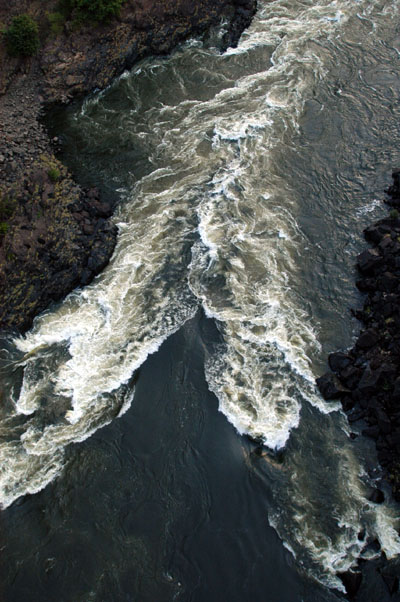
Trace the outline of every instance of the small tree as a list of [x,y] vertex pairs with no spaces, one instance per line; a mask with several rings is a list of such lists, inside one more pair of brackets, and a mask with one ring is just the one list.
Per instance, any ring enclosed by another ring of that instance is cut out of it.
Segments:
[[27,14],[21,14],[20,16],[14,17],[10,26],[4,33],[6,40],[6,45],[8,53],[12,56],[31,56],[36,53],[39,47],[39,39],[37,23]]
[[75,16],[79,19],[84,20],[103,21],[113,16],[118,15],[122,4],[124,0],[70,0],[70,5],[74,12]]

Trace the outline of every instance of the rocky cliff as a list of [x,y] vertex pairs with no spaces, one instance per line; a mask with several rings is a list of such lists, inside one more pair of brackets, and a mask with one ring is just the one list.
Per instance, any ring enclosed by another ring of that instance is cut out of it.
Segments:
[[55,156],[55,146],[49,139],[39,120],[45,108],[56,103],[68,103],[72,98],[106,86],[113,78],[145,56],[164,54],[189,37],[202,35],[212,27],[224,22],[226,32],[222,40],[222,47],[236,44],[244,28],[249,25],[256,8],[256,0],[125,0],[118,15],[104,22],[83,21],[78,24],[71,14],[59,12],[63,4],[61,0],[50,0],[44,3],[39,0],[0,0],[0,23],[7,28],[15,16],[26,13],[37,23],[40,43],[39,51],[33,57],[11,57],[7,51],[4,35],[0,39],[0,327],[23,331],[31,325],[33,317],[52,302],[60,299],[75,287],[85,285],[106,265],[115,245],[116,229],[106,221],[112,212],[112,203],[100,198],[99,190],[83,191]]

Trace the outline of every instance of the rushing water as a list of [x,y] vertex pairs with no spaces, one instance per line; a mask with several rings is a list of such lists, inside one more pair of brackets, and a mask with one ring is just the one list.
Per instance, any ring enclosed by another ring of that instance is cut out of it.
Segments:
[[[29,334],[3,343],[3,384],[7,395],[2,408],[0,500],[5,508],[25,494],[38,492],[57,477],[53,500],[63,496],[80,478],[75,455],[83,454],[88,467],[97,465],[98,429],[123,415],[120,428],[115,422],[105,431],[108,444],[132,422],[136,404],[147,397],[142,387],[161,386],[160,363],[149,357],[178,329],[157,355],[172,363],[164,397],[178,396],[163,425],[180,423],[195,457],[203,453],[198,405],[186,401],[197,395],[207,403],[200,378],[187,376],[200,360],[210,392],[215,393],[220,409],[238,433],[261,439],[272,452],[253,463],[249,444],[237,437],[232,457],[219,450],[231,479],[206,475],[172,453],[178,431],[170,438],[143,432],[159,405],[152,402],[161,394],[151,390],[145,415],[135,415],[135,448],[123,460],[118,446],[121,469],[140,491],[158,475],[141,467],[147,438],[168,457],[169,479],[160,479],[159,500],[178,495],[185,477],[198,500],[199,524],[213,524],[206,511],[221,479],[225,487],[254,475],[242,498],[256,496],[259,509],[249,511],[250,534],[267,519],[293,556],[300,575],[330,587],[342,588],[336,573],[375,553],[365,542],[377,538],[389,559],[399,554],[398,508],[389,502],[379,507],[366,500],[375,454],[367,442],[351,442],[348,427],[336,404],[325,404],[315,389],[314,377],[324,370],[327,351],[350,344],[356,327],[346,309],[360,302],[353,283],[353,258],[362,246],[361,229],[384,212],[377,199],[387,183],[391,166],[399,162],[399,39],[395,25],[400,15],[397,1],[336,0],[259,2],[258,14],[237,48],[222,55],[214,48],[193,41],[166,59],[147,59],[108,88],[64,112],[56,126],[65,136],[65,159],[82,182],[101,184],[104,190],[122,197],[117,216],[118,244],[109,266],[94,282],[38,318]],[[165,568],[164,590],[152,590],[151,579],[123,590],[123,568],[111,595],[91,585],[81,599],[76,592],[65,600],[219,600],[218,587],[210,593],[196,582],[190,563],[180,570],[179,585]],[[329,600],[329,594],[301,586],[281,585],[270,600]],[[156,540],[147,550],[135,531],[132,556],[155,554],[167,543]],[[216,561],[227,580],[238,569],[226,557],[226,546]],[[117,474],[97,483],[103,495],[123,480]],[[202,336],[200,311],[218,327],[212,335]],[[242,545],[236,556],[244,560],[247,538],[238,534],[225,545]],[[197,354],[180,357],[179,336],[190,342]],[[122,563],[123,544],[112,547],[111,563]],[[165,524],[175,521],[185,495],[167,517],[160,513]],[[250,590],[230,594],[229,600],[245,600]],[[154,364],[152,376],[145,378],[139,368]],[[150,504],[144,522],[160,515]],[[114,451],[99,456],[111,467]],[[174,373],[183,371],[181,391]],[[19,506],[10,507],[15,524]],[[104,526],[110,538],[115,524]],[[50,532],[60,529],[53,517]],[[172,360],[163,350],[169,343]],[[254,600],[265,599],[257,589]],[[84,528],[78,518],[74,528]],[[238,495],[237,504],[248,504]]]

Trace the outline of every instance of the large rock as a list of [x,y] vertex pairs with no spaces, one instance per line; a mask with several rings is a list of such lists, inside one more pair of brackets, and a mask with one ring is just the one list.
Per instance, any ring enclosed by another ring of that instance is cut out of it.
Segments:
[[390,272],[386,271],[378,278],[378,282],[379,290],[386,292],[392,292],[397,289],[399,284],[399,280],[397,276]]
[[329,372],[320,377],[316,379],[316,382],[321,394],[325,400],[335,400],[341,398],[344,394],[351,392],[345,387],[344,387],[336,376]]
[[368,500],[376,504],[381,504],[384,502],[385,498],[384,493],[379,489],[373,489],[371,493],[368,496]]
[[379,383],[381,376],[381,369],[373,370],[369,367],[371,366],[367,366],[364,371],[360,380],[357,387],[358,391],[360,391],[362,395],[369,396],[373,395],[379,391]]
[[393,184],[386,190],[387,194],[389,194],[392,198],[393,199],[400,199],[400,169],[395,169],[392,173]]
[[362,273],[367,274],[375,273],[377,269],[381,267],[384,262],[383,258],[377,249],[367,249],[360,254],[357,259],[357,263],[358,267]]
[[366,240],[378,244],[383,238],[386,234],[390,233],[391,229],[389,225],[383,224],[374,224],[364,229],[364,233]]
[[376,330],[372,329],[368,329],[361,333],[356,343],[359,348],[364,349],[368,349],[374,346],[379,340],[380,336]]
[[330,354],[328,358],[329,365],[332,371],[337,373],[350,365],[351,361],[351,357],[347,354],[343,352],[336,352]]

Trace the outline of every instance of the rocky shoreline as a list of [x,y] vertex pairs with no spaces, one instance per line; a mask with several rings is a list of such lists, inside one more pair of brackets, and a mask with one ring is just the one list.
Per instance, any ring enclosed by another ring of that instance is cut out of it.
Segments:
[[[41,123],[43,112],[54,105],[68,103],[74,98],[105,87],[117,76],[145,56],[166,54],[189,37],[206,34],[210,28],[224,24],[224,34],[221,39],[221,50],[236,45],[242,32],[250,23],[256,9],[256,0],[177,0],[167,3],[160,0],[126,1],[122,6],[120,14],[106,23],[84,24],[77,28],[67,20],[56,34],[48,32],[45,25],[40,26],[41,49],[37,55],[27,58],[12,58],[7,55],[4,39],[0,42],[0,329],[24,332],[31,326],[33,318],[53,302],[58,301],[76,287],[86,285],[105,267],[114,250],[117,230],[108,220],[113,210],[113,201],[101,197],[99,189],[84,190],[77,184],[56,156],[57,140],[51,141]],[[47,2],[19,0],[11,5],[4,0],[0,0],[0,22],[8,24],[15,15],[25,12],[42,25],[58,5],[56,0]]]
[[[375,440],[378,459],[392,488],[393,497],[400,502],[400,214],[396,208],[391,211],[389,216],[366,228],[364,234],[371,247],[362,252],[357,259],[357,266],[360,276],[356,283],[359,290],[366,294],[363,309],[352,312],[364,325],[353,348],[348,351],[329,354],[329,364],[331,371],[317,379],[317,384],[325,400],[339,399],[350,423],[364,420],[366,424],[361,433]],[[400,170],[393,173],[394,184],[387,191],[391,198],[386,202],[393,207],[400,207]]]
[[[400,212],[400,169],[392,173],[393,185],[386,191],[389,197],[385,202],[393,208],[388,216],[365,229],[364,236],[371,246],[362,252],[357,259],[359,278],[356,283],[358,289],[366,294],[362,310],[353,311],[354,316],[362,322],[362,329],[352,349],[331,353],[328,358],[330,370],[316,381],[324,400],[340,400],[350,424],[357,423],[363,435],[374,440],[383,477],[391,486],[393,498],[400,503]],[[383,554],[375,563],[391,595],[399,592],[399,580],[396,567],[387,562]],[[362,581],[362,572],[355,570],[342,575],[342,580],[351,599],[355,597]],[[377,488],[370,491],[369,501],[379,504],[385,500],[385,494]],[[376,548],[379,552],[379,544],[375,541]]]

